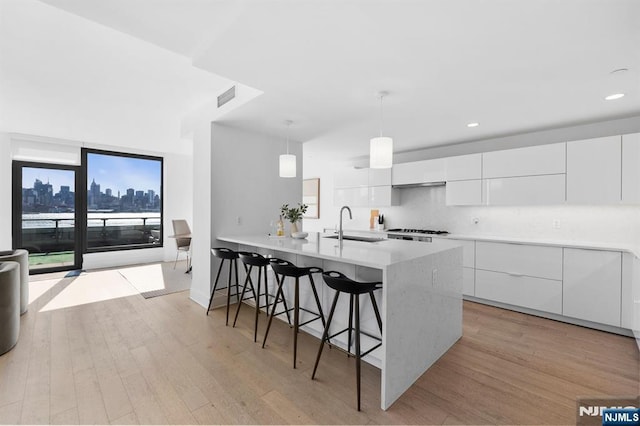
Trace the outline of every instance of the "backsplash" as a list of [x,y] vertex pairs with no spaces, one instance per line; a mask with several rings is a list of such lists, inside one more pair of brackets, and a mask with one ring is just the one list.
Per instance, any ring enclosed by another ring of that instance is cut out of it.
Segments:
[[[594,205],[576,206],[459,206],[446,207],[445,202],[445,187],[400,189],[401,206],[379,208],[385,218],[385,227],[423,228],[449,231],[456,234],[538,239],[568,240],[609,243],[638,246],[640,239],[640,206],[598,206]],[[369,225],[369,208],[353,208],[353,221],[345,217],[344,229],[367,229]],[[332,227],[338,222],[339,206],[334,206],[322,220],[323,227]],[[317,231],[322,229],[313,229],[305,223],[305,230]],[[477,217],[478,223],[473,222]]]

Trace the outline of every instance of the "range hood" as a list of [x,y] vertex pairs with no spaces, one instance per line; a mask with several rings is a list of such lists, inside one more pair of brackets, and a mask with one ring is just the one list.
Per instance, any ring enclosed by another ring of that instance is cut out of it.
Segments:
[[434,182],[411,183],[407,184],[392,185],[392,188],[396,188],[400,189],[407,188],[430,187],[441,186],[445,186],[447,182],[443,181],[436,181]]

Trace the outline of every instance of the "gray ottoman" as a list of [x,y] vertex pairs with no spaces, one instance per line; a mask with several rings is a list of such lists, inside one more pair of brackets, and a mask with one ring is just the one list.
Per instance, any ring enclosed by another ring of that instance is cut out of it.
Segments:
[[16,262],[0,262],[0,355],[12,349],[18,341],[20,325],[20,265]]
[[0,251],[0,262],[11,261],[18,262],[20,265],[20,316],[28,311],[29,294],[29,272],[28,251],[23,249],[15,249],[17,250]]

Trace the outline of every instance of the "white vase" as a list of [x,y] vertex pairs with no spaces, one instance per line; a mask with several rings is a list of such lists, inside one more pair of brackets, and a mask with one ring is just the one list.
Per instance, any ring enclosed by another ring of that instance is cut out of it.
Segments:
[[298,227],[296,222],[291,222],[290,231],[290,235],[293,236],[293,234],[299,232]]

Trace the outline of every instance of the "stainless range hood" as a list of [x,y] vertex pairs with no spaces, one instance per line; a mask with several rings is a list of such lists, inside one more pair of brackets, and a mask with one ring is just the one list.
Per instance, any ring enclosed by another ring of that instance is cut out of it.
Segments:
[[392,188],[396,188],[400,189],[407,188],[430,187],[441,186],[445,186],[447,182],[443,181],[437,181],[435,182],[414,183],[408,184],[392,185]]

